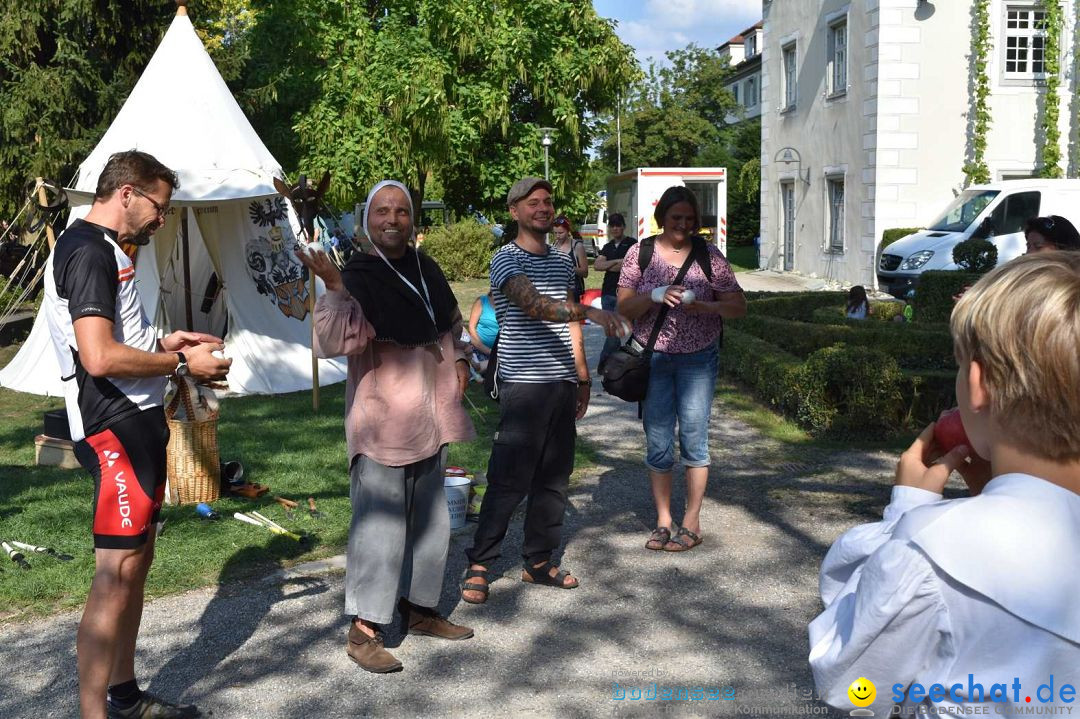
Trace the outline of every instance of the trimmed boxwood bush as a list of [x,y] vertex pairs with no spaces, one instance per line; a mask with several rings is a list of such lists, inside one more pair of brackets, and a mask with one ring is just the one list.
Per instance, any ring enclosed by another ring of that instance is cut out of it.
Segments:
[[721,365],[724,372],[748,385],[757,397],[798,422],[816,435],[836,437],[861,436],[877,437],[899,431],[909,434],[935,419],[941,410],[955,405],[955,364],[948,327],[845,320],[842,307],[845,296],[839,293],[813,293],[751,300],[747,317],[728,323]]
[[[819,324],[830,324],[841,325],[848,324],[857,325],[865,320],[851,320],[846,317],[845,307],[830,306],[816,309],[811,314],[807,321]],[[896,316],[902,315],[905,303],[900,301],[870,301],[872,311],[867,320],[882,322],[893,322]]]
[[840,292],[806,292],[775,295],[762,299],[749,299],[752,315],[764,315],[792,320],[807,321],[815,309],[823,307],[843,305],[848,294]]
[[[805,358],[822,349],[842,342],[852,346],[861,346],[879,349],[897,361],[902,367],[920,369],[947,369],[955,367],[951,337],[945,328],[940,329],[841,319],[839,324],[803,323],[775,318],[750,315],[727,325],[768,342],[800,358]],[[815,311],[815,316],[828,312],[826,307]]]
[[968,272],[984,274],[996,266],[998,257],[998,252],[996,246],[986,238],[972,237],[959,243],[954,247],[952,255],[953,262]]
[[812,353],[803,366],[800,380],[805,393],[797,411],[797,418],[814,434],[834,436],[879,436],[893,432],[900,427],[904,418],[902,387],[905,380],[896,361],[879,349],[838,344]]
[[455,281],[473,278],[482,278],[488,275],[491,258],[495,250],[495,239],[489,226],[482,225],[471,218],[448,225],[434,228],[427,235],[420,249],[437,262],[448,280]]
[[972,285],[981,278],[982,274],[966,272],[936,270],[921,273],[919,283],[914,295],[914,322],[919,323],[948,322],[955,302],[953,298],[965,288]]

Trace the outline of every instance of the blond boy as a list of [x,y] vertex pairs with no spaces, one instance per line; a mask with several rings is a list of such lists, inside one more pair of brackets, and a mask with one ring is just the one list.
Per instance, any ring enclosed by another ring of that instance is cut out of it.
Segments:
[[[900,716],[910,716],[918,704],[935,706],[935,713],[965,714],[1064,713],[1075,704],[1080,683],[1080,495],[1080,254],[1058,252],[1022,257],[990,272],[960,298],[950,319],[958,367],[956,382],[957,401],[970,444],[942,454],[928,426],[899,460],[895,485],[882,522],[856,527],[841,536],[826,555],[819,579],[825,611],[810,624],[810,661],[818,691],[827,703],[846,710],[866,706],[880,718],[898,704]],[[942,489],[952,470],[960,471],[971,496],[942,501]],[[870,700],[865,679],[877,689]]]

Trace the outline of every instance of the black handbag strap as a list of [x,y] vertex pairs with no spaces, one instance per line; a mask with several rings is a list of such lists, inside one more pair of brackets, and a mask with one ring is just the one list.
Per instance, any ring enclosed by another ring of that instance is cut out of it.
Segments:
[[[644,349],[645,353],[651,353],[660,333],[664,321],[671,308],[665,303],[661,303],[661,308],[651,333],[647,344]],[[676,276],[671,284],[678,285],[682,282],[694,261],[694,255],[691,251],[687,257]]]

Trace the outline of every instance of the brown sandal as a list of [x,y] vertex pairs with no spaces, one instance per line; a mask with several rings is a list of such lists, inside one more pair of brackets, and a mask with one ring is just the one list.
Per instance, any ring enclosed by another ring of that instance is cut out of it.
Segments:
[[645,545],[646,550],[660,551],[664,550],[666,544],[671,541],[671,532],[669,528],[665,527],[657,527],[652,532]]
[[[682,526],[676,534],[664,547],[664,551],[675,552],[680,552],[687,551],[701,544],[703,540],[700,536]],[[676,544],[675,548],[668,547]]]
[[[474,604],[482,604],[487,601],[490,590],[490,586],[491,578],[486,570],[476,570],[469,568],[466,572],[460,587],[462,591],[461,599],[467,603]],[[464,591],[473,591],[482,594],[483,598],[478,600],[466,598]],[[467,580],[477,578],[484,579],[486,583],[468,582]]]

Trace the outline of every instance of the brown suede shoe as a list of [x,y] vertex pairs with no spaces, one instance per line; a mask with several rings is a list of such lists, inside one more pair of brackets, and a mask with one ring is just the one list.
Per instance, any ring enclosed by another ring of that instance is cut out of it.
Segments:
[[362,668],[367,671],[375,673],[386,673],[401,670],[403,664],[384,648],[382,634],[377,631],[374,637],[370,637],[351,623],[348,634],[347,652],[350,658]]
[[455,624],[438,614],[434,609],[417,606],[403,598],[399,600],[398,608],[402,618],[403,628],[408,634],[434,637],[452,640],[463,640],[473,637],[474,633],[473,629],[465,626]]

